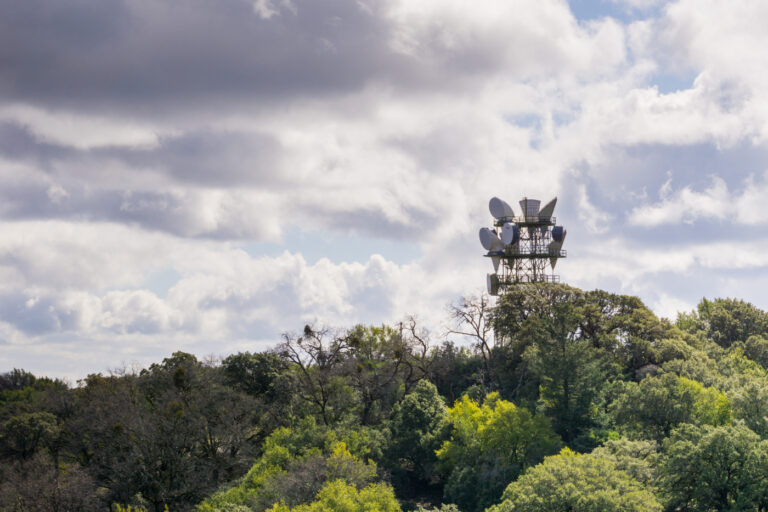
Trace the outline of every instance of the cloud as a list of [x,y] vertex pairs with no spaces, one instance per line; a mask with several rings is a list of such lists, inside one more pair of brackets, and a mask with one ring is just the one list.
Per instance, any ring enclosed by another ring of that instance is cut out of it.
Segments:
[[[338,2],[194,2],[181,11],[153,2],[116,2],[89,11],[87,0],[73,0],[66,8],[32,1],[24,6],[0,6],[7,46],[16,49],[6,60],[0,84],[9,93],[0,113],[11,140],[0,149],[7,175],[28,169],[6,192],[4,214],[7,219],[61,219],[129,223],[186,237],[275,241],[290,224],[391,238],[419,239],[429,230],[446,229],[466,212],[453,206],[467,203],[462,190],[469,178],[487,191],[497,182],[513,190],[552,192],[564,160],[559,149],[542,159],[529,145],[536,134],[504,121],[497,109],[530,110],[530,97],[510,97],[509,88],[528,78],[548,80],[553,72],[567,82],[572,74],[607,73],[625,65],[623,28],[611,19],[580,26],[563,2],[533,2],[523,10],[496,6],[472,9],[460,2],[441,4]],[[29,38],[27,27],[40,27],[38,38]],[[420,44],[405,52],[403,38]],[[528,169],[512,176],[510,166]],[[488,103],[478,110],[477,99]]]
[[105,146],[151,147],[157,144],[157,134],[152,127],[129,120],[117,119],[103,115],[90,115],[67,110],[61,111],[51,111],[31,105],[16,103],[0,105],[0,122],[15,125],[33,134],[37,142],[71,147],[80,150],[85,150]]
[[768,175],[763,175],[760,180],[751,175],[744,181],[741,193],[730,192],[724,179],[713,175],[710,186],[699,193],[687,185],[673,193],[671,177],[662,187],[659,193],[661,199],[658,203],[640,205],[631,211],[628,218],[630,224],[647,227],[659,226],[667,224],[692,223],[700,219],[710,219],[733,224],[758,225],[768,223],[768,216],[764,212],[763,204],[768,194]]
[[[577,19],[566,2],[554,0],[524,2],[305,0],[192,0],[182,5],[156,1],[32,0],[0,4],[0,49],[0,103],[0,341],[5,347],[0,364],[79,375],[123,360],[150,362],[176,348],[205,353],[265,347],[283,332],[313,321],[339,325],[393,321],[413,312],[438,331],[444,305],[462,294],[481,291],[490,265],[476,241],[478,228],[489,223],[488,198],[559,197],[557,217],[569,229],[568,258],[557,266],[565,282],[640,295],[661,313],[740,286],[758,300],[768,237],[762,203],[768,188],[765,165],[768,104],[765,100],[764,6],[754,3],[625,1],[627,15],[615,20],[616,6],[598,4],[592,20]],[[332,260],[323,258],[312,240],[340,241]],[[414,248],[404,260],[386,252],[394,243]],[[748,241],[736,255],[730,248],[734,236]],[[664,81],[678,73],[683,78],[671,86]],[[82,353],[95,354],[77,366]]]
[[585,185],[581,185],[578,190],[578,211],[579,219],[589,232],[595,234],[605,233],[609,228],[612,219],[612,215],[597,208],[590,202],[588,195],[587,190]]
[[0,11],[4,48],[14,48],[14,52],[5,54],[0,79],[12,98],[28,103],[93,105],[99,104],[122,110],[129,106],[136,110],[179,108],[200,97],[215,98],[231,105],[230,99],[252,96],[340,92],[360,85],[365,78],[376,73],[376,63],[365,57],[386,57],[382,47],[375,44],[382,38],[367,37],[381,32],[383,28],[376,17],[353,1],[297,2],[295,9],[279,10],[286,15],[263,15],[276,11],[275,2],[259,2],[255,10],[251,0],[231,0],[215,3],[195,0],[182,7],[169,3],[118,1],[97,5],[87,0],[70,0],[55,5],[33,0],[22,5],[5,4]]
[[646,10],[660,6],[667,2],[665,0],[610,0],[614,3],[624,5],[630,8],[640,10]]
[[553,0],[530,2],[515,6],[503,4],[470,5],[465,2],[375,2],[315,0],[275,1],[230,0],[215,3],[194,0],[182,7],[145,0],[112,2],[95,7],[89,0],[70,0],[53,5],[35,0],[20,4],[7,4],[0,8],[0,30],[3,34],[3,46],[15,51],[4,55],[0,83],[9,99],[17,103],[103,113],[119,111],[130,120],[156,118],[159,113],[181,115],[189,108],[215,116],[224,112],[240,112],[249,101],[280,103],[305,99],[333,98],[354,93],[374,83],[408,94],[482,87],[493,76],[524,78],[549,74],[607,72],[625,60],[622,26],[608,19],[582,27],[574,19],[565,3]]
[[664,184],[660,190],[661,201],[657,203],[638,207],[632,210],[628,219],[631,224],[643,226],[654,226],[684,222],[690,223],[699,218],[709,218],[721,220],[734,217],[737,209],[733,207],[725,181],[717,177],[713,177],[711,185],[702,192],[697,192],[688,187],[684,187],[674,194],[670,192],[671,178]]
[[[214,242],[205,245],[115,225],[27,223],[16,222],[0,248],[0,270],[22,271],[15,282],[5,282],[0,290],[0,319],[31,336],[69,332],[96,333],[100,332],[156,334],[179,331],[221,339],[261,334],[277,337],[281,329],[314,319],[329,323],[352,323],[362,319],[391,318],[393,314],[405,314],[395,300],[402,273],[409,272],[408,266],[399,266],[375,254],[365,263],[332,263],[325,258],[309,266],[301,255],[287,253],[274,257],[253,258],[239,249]],[[147,290],[147,275],[167,267],[173,268],[179,276],[163,298]]]
[[277,2],[270,0],[256,0],[253,4],[254,11],[263,19],[269,19],[276,15],[280,15],[283,10],[286,10],[295,15],[296,13],[296,8],[290,0],[281,0]]
[[689,312],[695,309],[695,304],[669,295],[665,293],[661,293],[659,297],[651,306],[658,316],[675,321],[677,317],[678,313],[682,313]]
[[428,0],[419,2],[398,1],[391,4],[389,15],[394,22],[390,42],[394,50],[426,64],[430,70],[450,69],[455,76],[457,71],[480,73],[502,69],[505,76],[522,78],[561,73],[608,70],[624,62],[623,32],[618,24],[610,20],[593,23],[586,29],[578,25],[570,12],[563,3],[551,1],[537,2],[531,1],[515,4],[503,3],[488,3],[470,6],[465,2],[457,0],[444,1]]

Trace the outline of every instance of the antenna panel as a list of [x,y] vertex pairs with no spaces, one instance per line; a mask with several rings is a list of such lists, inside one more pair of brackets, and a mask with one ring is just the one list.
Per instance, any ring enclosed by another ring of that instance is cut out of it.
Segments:
[[487,274],[487,290],[489,295],[496,296],[499,294],[499,279],[496,273],[492,274]]
[[555,207],[557,202],[557,196],[550,201],[538,212],[538,216],[540,220],[550,220],[554,212]]
[[523,200],[519,201],[522,211],[522,215],[527,219],[538,216],[539,213],[540,201],[535,199],[524,198]]

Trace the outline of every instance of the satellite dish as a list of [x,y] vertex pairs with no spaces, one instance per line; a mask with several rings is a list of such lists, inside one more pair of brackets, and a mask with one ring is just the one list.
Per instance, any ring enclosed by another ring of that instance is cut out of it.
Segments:
[[531,217],[536,217],[539,213],[540,201],[535,199],[524,198],[523,200],[519,201],[519,203],[523,211],[523,216],[527,219]]
[[545,220],[549,221],[552,217],[557,200],[557,197],[555,197],[542,208],[538,213],[539,219],[541,220]]
[[479,232],[479,236],[481,244],[488,251],[504,251],[504,245],[495,232],[487,228],[481,228]]
[[496,252],[503,253],[505,249],[505,246],[503,242],[498,237],[494,236],[491,240],[491,252]]
[[494,218],[499,219],[509,217],[513,217],[514,215],[513,211],[510,205],[497,197],[493,197],[489,203],[489,209],[491,214]]
[[506,245],[512,245],[516,244],[519,240],[519,228],[516,224],[512,223],[505,223],[502,228],[501,237],[502,242]]
[[479,238],[483,248],[487,250],[491,250],[491,242],[493,234],[490,229],[484,227],[479,230]]

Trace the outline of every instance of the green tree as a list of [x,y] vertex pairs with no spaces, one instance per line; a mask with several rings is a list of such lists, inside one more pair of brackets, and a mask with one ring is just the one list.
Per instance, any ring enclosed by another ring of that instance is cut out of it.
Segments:
[[10,390],[19,390],[34,385],[37,379],[33,374],[22,369],[14,369],[10,371],[0,374],[0,392]]
[[17,415],[4,422],[0,427],[0,448],[5,455],[20,459],[29,459],[41,448],[49,446],[61,433],[55,416],[46,412],[35,412]]
[[137,375],[108,376],[91,375],[74,391],[76,412],[64,425],[67,448],[85,470],[89,472],[100,486],[107,488],[109,502],[131,503],[139,492],[151,510],[162,511],[166,506],[183,509],[201,500],[221,484],[242,474],[250,465],[256,448],[251,440],[255,433],[253,398],[223,384],[219,369],[201,363],[191,354],[177,353]]
[[730,348],[737,348],[741,349],[745,356],[759,364],[764,369],[768,369],[768,339],[757,335],[752,335],[745,341],[737,341],[732,344]]
[[580,325],[583,336],[591,340],[593,346],[607,354],[612,354],[624,369],[632,373],[650,363],[658,363],[664,358],[660,351],[664,340],[669,338],[673,331],[668,323],[660,320],[642,302],[638,297],[614,294],[601,290],[583,291],[583,301],[579,307]]
[[768,314],[751,304],[742,300],[717,298],[713,300],[702,299],[697,308],[699,317],[705,327],[708,336],[718,344],[724,347],[728,347],[736,341],[746,341],[750,336],[768,333]]
[[[606,368],[613,375],[627,377],[647,364],[660,362],[659,346],[663,340],[672,337],[675,329],[667,322],[661,321],[636,297],[612,294],[599,290],[585,292],[576,288],[558,284],[531,284],[518,286],[505,293],[491,315],[496,333],[496,347],[502,347],[506,358],[511,359],[513,372],[518,374],[526,370],[526,366],[517,367],[526,348],[532,344],[537,344],[544,333],[550,338],[567,338],[583,346],[590,345],[605,363],[610,363]],[[525,390],[518,379],[512,390],[516,393]],[[538,389],[530,386],[527,391]]]
[[297,398],[313,409],[325,426],[337,423],[352,410],[356,409],[355,398],[349,381],[343,378],[343,367],[350,351],[349,340],[345,333],[333,333],[325,329],[318,330],[306,325],[302,336],[287,334],[283,336],[283,342],[276,349],[279,356],[293,367],[296,380],[295,390]]
[[421,375],[411,359],[411,353],[407,338],[398,331],[388,326],[372,327],[357,325],[346,333],[346,342],[349,348],[346,361],[342,368],[345,376],[359,398],[359,422],[364,425],[377,424],[389,415],[394,404],[403,397],[403,391],[408,391],[418,380]]
[[490,508],[487,512],[537,512],[545,510],[549,512],[643,512],[662,511],[661,506],[654,495],[624,471],[620,470],[611,459],[595,455],[580,455],[565,447],[559,455],[548,457],[540,464],[529,469],[504,491],[501,504]]
[[622,384],[621,391],[609,407],[615,424],[627,434],[634,437],[661,440],[669,435],[676,426],[682,423],[721,425],[730,423],[732,415],[730,402],[723,392],[713,387],[706,387],[696,381],[668,373],[658,376],[647,377],[638,383],[628,382]]
[[630,476],[641,483],[647,490],[653,490],[657,480],[658,451],[656,442],[645,440],[629,440],[625,438],[609,440],[603,445],[593,450],[592,455],[607,459],[614,463],[617,469],[625,472]]
[[618,378],[651,360],[653,356],[642,352],[651,350],[651,342],[665,333],[658,320],[636,299],[582,291],[565,285],[533,284],[516,287],[504,295],[493,313],[498,345],[502,347],[513,384],[506,378],[505,393],[514,385],[511,395],[529,406],[540,405],[552,420],[555,430],[569,445],[591,447],[590,430],[596,427],[601,388],[607,380]]
[[311,503],[290,508],[283,504],[276,505],[267,512],[400,512],[401,509],[395,498],[391,487],[383,483],[372,484],[359,490],[339,479],[328,483],[320,490],[315,501]]
[[427,375],[429,379],[437,388],[439,393],[446,398],[448,403],[453,403],[472,386],[482,385],[482,376],[483,366],[482,362],[469,348],[456,346],[452,341],[446,341],[432,349],[430,356],[430,363]]
[[394,408],[390,425],[391,441],[389,448],[389,458],[392,462],[396,480],[401,493],[409,486],[415,494],[435,481],[437,458],[436,453],[448,433],[449,419],[447,409],[435,386],[427,380],[422,380]]
[[289,508],[312,501],[323,486],[330,481],[341,480],[357,489],[361,489],[372,482],[377,472],[377,466],[370,458],[366,461],[363,457],[380,456],[382,440],[368,427],[355,430],[333,429],[317,423],[311,415],[294,427],[281,427],[268,436],[263,445],[263,453],[237,485],[212,495],[197,508],[202,511],[224,510],[235,505],[246,506],[255,511],[263,511],[281,501]]
[[711,511],[748,510],[766,510],[768,493],[765,482],[768,477],[768,444],[761,442],[756,434],[743,425],[723,426],[716,427],[708,426],[681,425],[664,443],[659,466],[660,481],[667,508],[673,510]]
[[467,512],[479,511],[497,501],[505,485],[526,468],[539,462],[544,456],[556,452],[560,445],[560,440],[551,427],[548,419],[540,415],[534,416],[528,411],[500,398],[497,393],[490,393],[481,405],[465,396],[449,409],[451,432],[449,440],[445,441],[437,454],[441,462],[443,472],[446,476],[445,499],[447,503],[454,503]]
[[735,419],[744,421],[745,425],[764,439],[768,437],[768,384],[764,378],[741,378],[744,382],[729,391],[729,396],[733,409],[733,415]]
[[256,397],[264,395],[274,395],[275,381],[288,370],[288,364],[275,354],[269,352],[253,353],[245,352],[232,355],[223,360],[222,365],[226,383]]

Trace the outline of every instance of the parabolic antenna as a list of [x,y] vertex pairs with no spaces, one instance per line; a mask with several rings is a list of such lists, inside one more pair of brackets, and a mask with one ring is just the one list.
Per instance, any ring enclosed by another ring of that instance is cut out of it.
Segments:
[[491,252],[503,252],[505,249],[504,243],[499,239],[495,232],[492,232],[491,245]]
[[489,209],[491,214],[494,218],[499,219],[508,217],[510,218],[514,216],[514,213],[510,205],[497,197],[492,197],[489,203]]
[[565,234],[566,236],[566,231],[563,226],[554,226],[552,229],[552,239],[556,242],[560,242],[560,243],[564,242]]
[[502,242],[506,245],[513,245],[517,243],[519,239],[519,228],[516,224],[512,223],[505,223],[502,228],[501,237]]
[[479,236],[481,244],[486,250],[491,251],[504,251],[504,245],[495,232],[487,228],[481,228],[479,232]]
[[479,230],[479,238],[483,248],[489,251],[491,250],[491,242],[493,234],[490,229],[484,227]]

